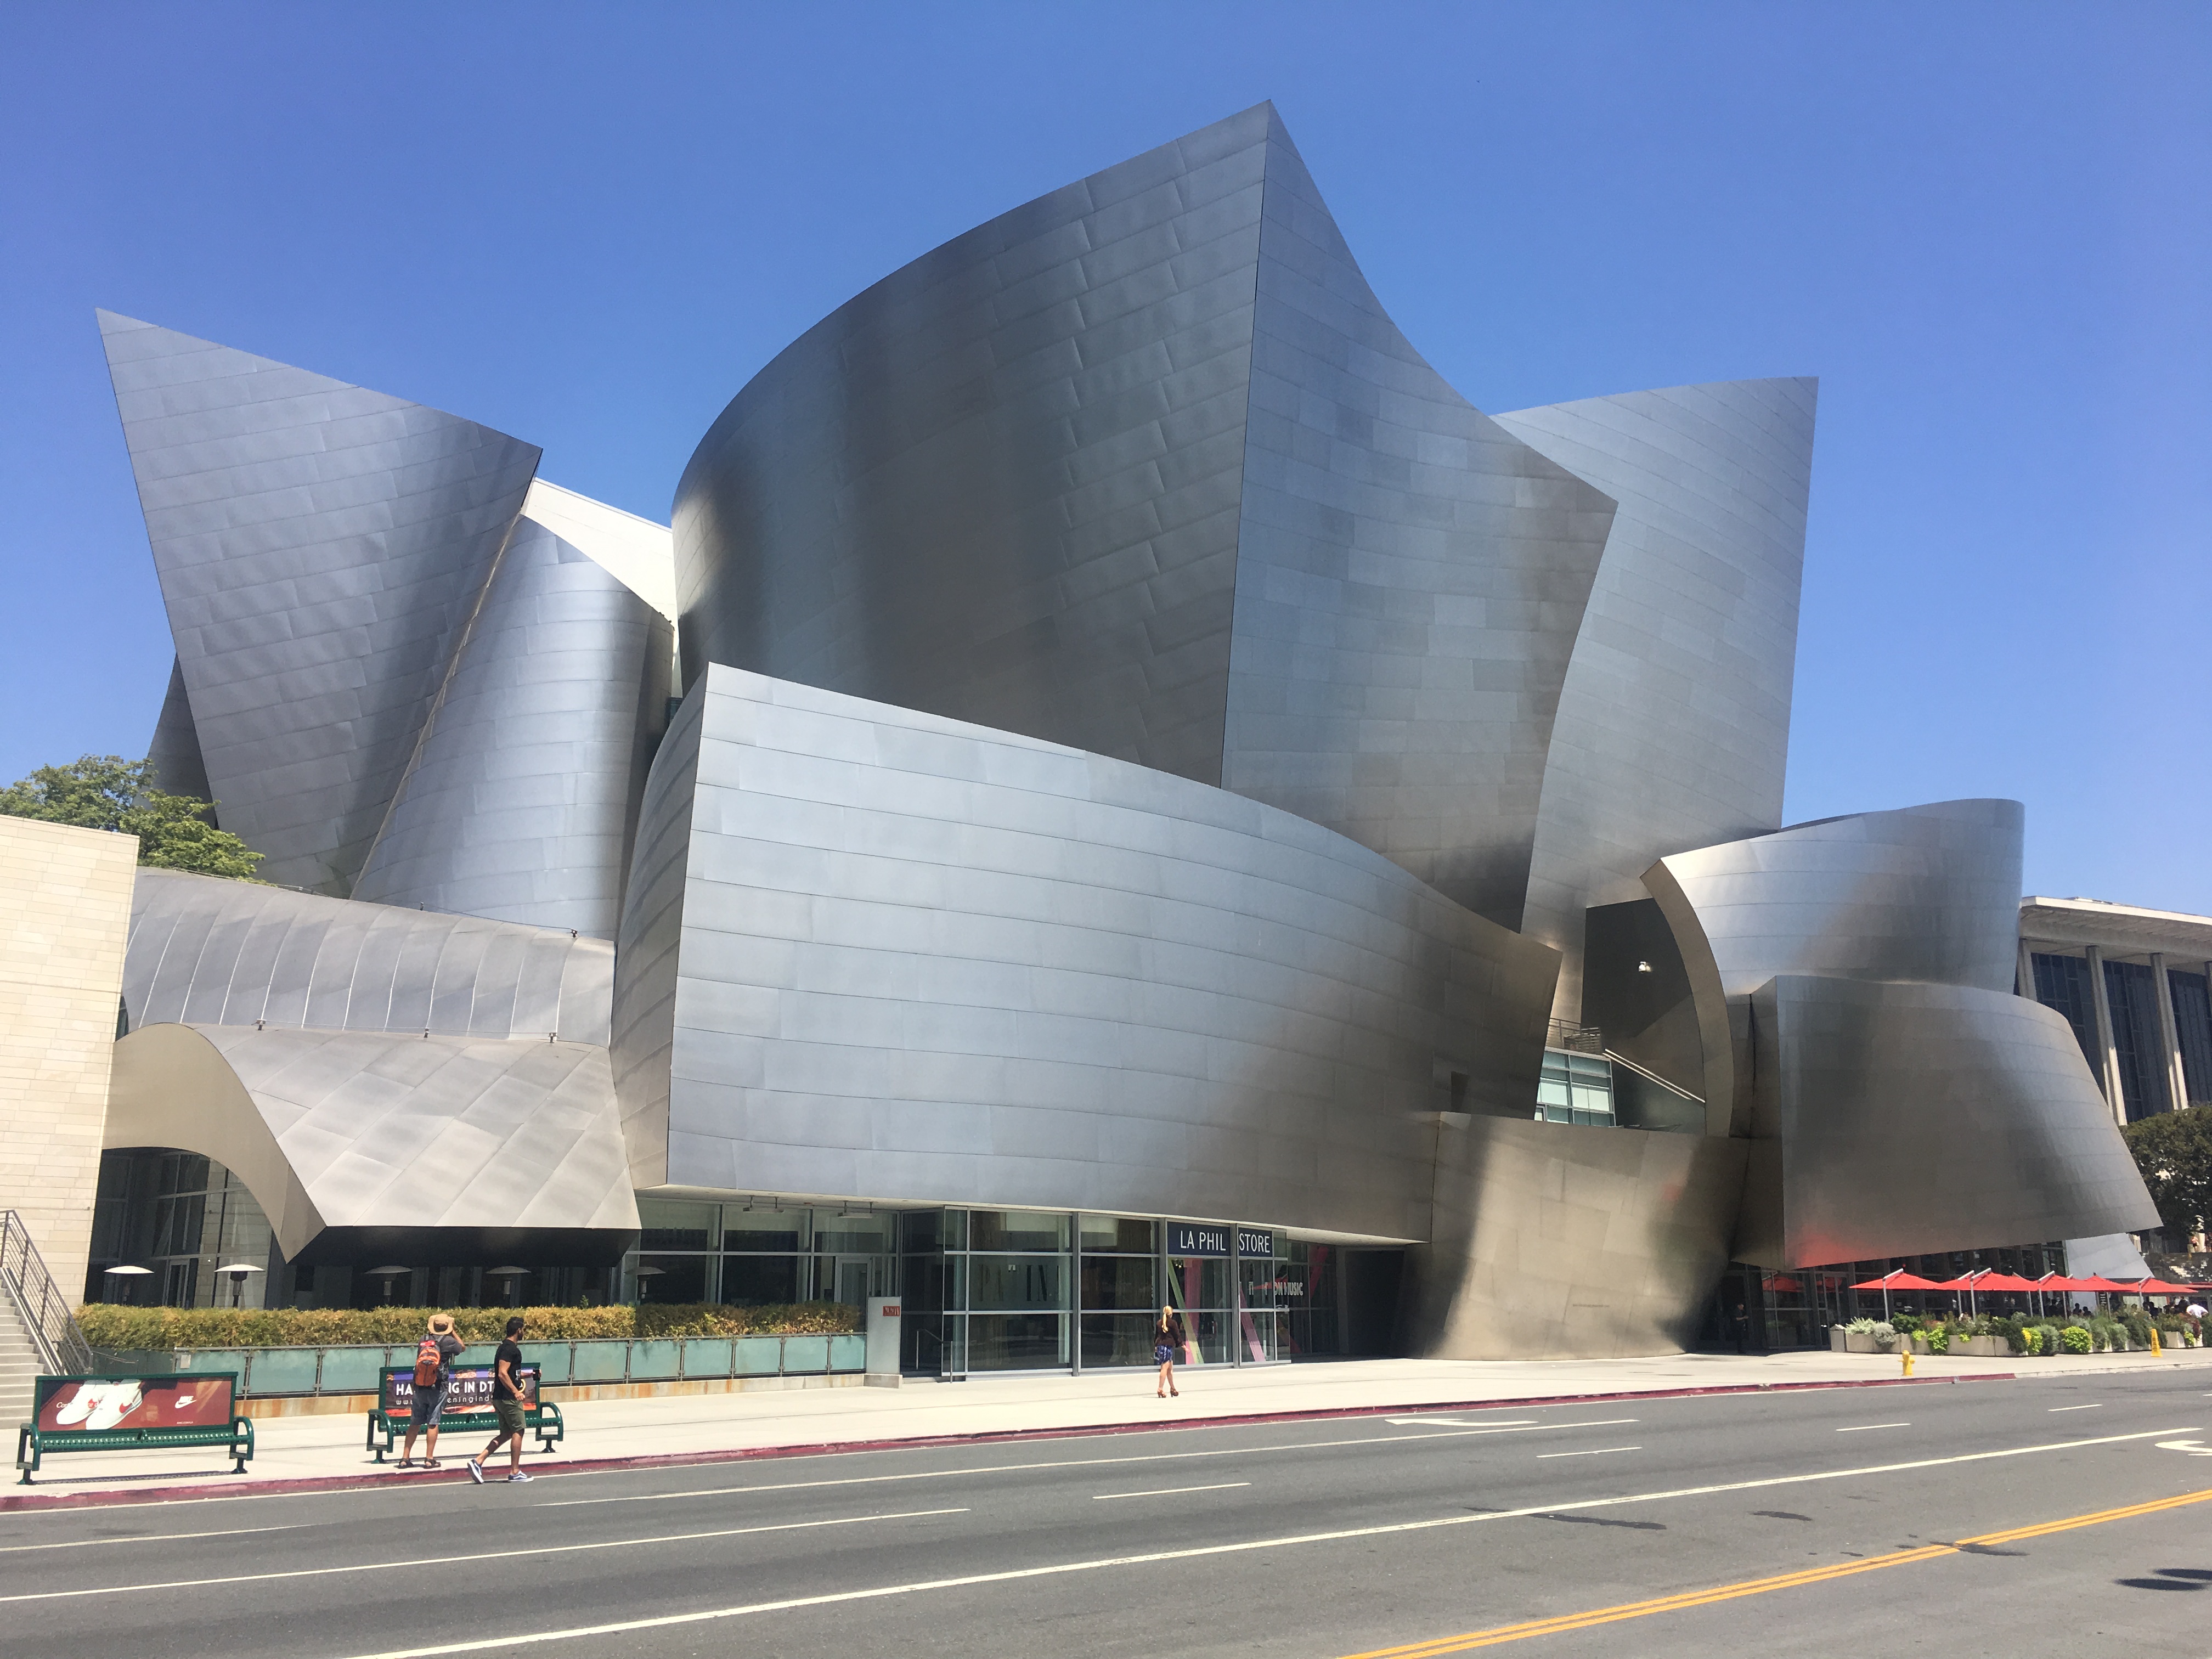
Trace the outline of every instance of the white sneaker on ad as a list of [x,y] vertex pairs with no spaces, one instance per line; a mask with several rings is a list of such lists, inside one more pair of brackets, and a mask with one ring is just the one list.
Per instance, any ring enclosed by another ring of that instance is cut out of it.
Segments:
[[60,1426],[71,1426],[82,1424],[107,1393],[110,1385],[88,1382],[79,1385],[74,1395],[57,1413],[56,1422]]
[[109,1386],[87,1419],[86,1426],[95,1431],[111,1429],[137,1408],[143,1401],[143,1389],[137,1382],[127,1382]]

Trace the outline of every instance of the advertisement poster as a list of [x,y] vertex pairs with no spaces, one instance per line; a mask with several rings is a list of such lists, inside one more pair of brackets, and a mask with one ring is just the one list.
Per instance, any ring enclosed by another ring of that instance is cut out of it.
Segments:
[[41,1379],[35,1419],[41,1430],[88,1430],[145,1429],[190,1425],[228,1426],[234,1417],[232,1376],[201,1375],[96,1379]]
[[[489,1412],[493,1407],[495,1373],[493,1368],[456,1368],[453,1372],[443,1409],[448,1413]],[[383,1374],[380,1408],[389,1415],[410,1415],[412,1412],[414,1391],[412,1368],[387,1368]],[[537,1406],[540,1367],[535,1363],[526,1363],[514,1369],[526,1407]]]

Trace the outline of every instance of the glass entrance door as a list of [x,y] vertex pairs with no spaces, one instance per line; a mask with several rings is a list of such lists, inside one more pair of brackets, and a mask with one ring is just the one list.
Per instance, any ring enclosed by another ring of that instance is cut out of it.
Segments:
[[865,1310],[869,1291],[871,1263],[866,1260],[840,1259],[836,1276],[836,1298],[839,1302]]

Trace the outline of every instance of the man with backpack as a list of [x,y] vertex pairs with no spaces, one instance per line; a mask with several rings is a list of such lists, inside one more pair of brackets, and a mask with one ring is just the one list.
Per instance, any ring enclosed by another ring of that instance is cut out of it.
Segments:
[[440,1313],[429,1316],[427,1333],[418,1344],[412,1379],[412,1411],[398,1468],[416,1468],[412,1454],[417,1432],[426,1434],[425,1455],[420,1466],[426,1470],[441,1468],[434,1455],[439,1432],[439,1421],[453,1378],[453,1363],[465,1346],[454,1332],[454,1322],[449,1315]]

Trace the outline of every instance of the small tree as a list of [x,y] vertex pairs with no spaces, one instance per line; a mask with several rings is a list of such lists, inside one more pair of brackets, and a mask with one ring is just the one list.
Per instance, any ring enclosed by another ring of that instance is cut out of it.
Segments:
[[0,813],[138,836],[140,865],[251,880],[264,855],[253,851],[237,836],[219,830],[208,821],[213,803],[150,787],[147,781],[148,763],[111,756],[87,756],[67,766],[41,768],[0,792]]
[[2163,1230],[2184,1241],[2207,1229],[2208,1218],[2212,1218],[2212,1107],[2197,1106],[2160,1114],[2125,1126],[2122,1132],[2160,1213]]

